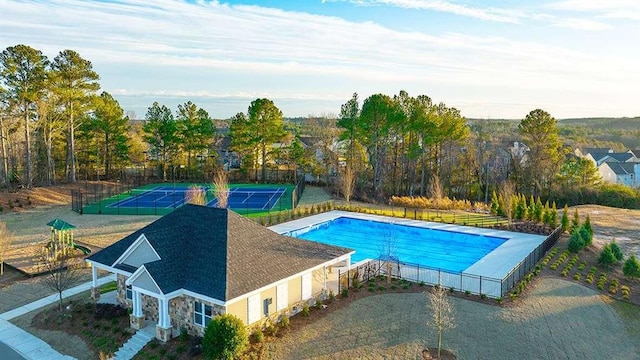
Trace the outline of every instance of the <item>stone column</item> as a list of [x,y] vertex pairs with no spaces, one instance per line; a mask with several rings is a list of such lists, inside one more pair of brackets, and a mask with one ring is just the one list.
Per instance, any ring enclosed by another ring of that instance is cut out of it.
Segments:
[[130,316],[130,326],[137,330],[144,328],[145,322],[145,318],[142,309],[142,300],[141,293],[135,290],[132,290],[132,294],[133,310],[132,314]]
[[97,301],[100,297],[100,291],[97,282],[98,277],[97,268],[94,266],[92,266],[92,279],[91,298]]

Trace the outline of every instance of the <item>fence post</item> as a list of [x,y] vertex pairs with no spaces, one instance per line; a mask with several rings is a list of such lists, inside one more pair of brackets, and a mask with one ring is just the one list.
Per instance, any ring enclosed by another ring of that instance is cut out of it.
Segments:
[[480,276],[479,281],[479,294],[482,295],[482,276]]

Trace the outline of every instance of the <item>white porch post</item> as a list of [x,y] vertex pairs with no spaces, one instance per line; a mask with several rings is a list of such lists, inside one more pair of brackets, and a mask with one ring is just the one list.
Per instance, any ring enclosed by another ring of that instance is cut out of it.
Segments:
[[98,270],[95,266],[92,266],[92,282],[91,295],[92,299],[97,300],[100,298],[100,292],[98,286],[97,279],[98,281],[98,274],[97,270]]
[[156,337],[163,342],[167,342],[171,337],[171,324],[169,312],[169,300],[167,299],[158,298],[158,322],[156,328]]
[[133,305],[132,313],[130,316],[130,326],[133,328],[138,330],[143,328],[145,324],[145,320],[144,315],[142,308],[142,296],[140,292],[136,290],[132,289],[132,307]]
[[141,317],[143,316],[142,305],[142,300],[141,293],[135,290],[132,290],[133,313],[133,315],[137,317]]

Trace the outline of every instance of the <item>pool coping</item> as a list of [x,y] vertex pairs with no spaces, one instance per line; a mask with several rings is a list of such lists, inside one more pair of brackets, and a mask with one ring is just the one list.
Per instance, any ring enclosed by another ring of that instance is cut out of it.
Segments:
[[269,227],[273,231],[280,234],[285,234],[341,217],[346,217],[363,220],[370,220],[446,231],[497,237],[507,239],[503,243],[461,272],[463,274],[468,274],[496,279],[503,279],[529,254],[545,241],[546,236],[493,229],[425,221],[376,215],[333,210],[328,212],[290,221]]

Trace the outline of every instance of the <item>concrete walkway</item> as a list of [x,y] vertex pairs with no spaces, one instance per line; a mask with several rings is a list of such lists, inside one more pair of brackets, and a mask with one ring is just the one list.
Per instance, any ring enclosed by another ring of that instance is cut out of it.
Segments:
[[[48,344],[35,336],[12,324],[8,321],[45,306],[49,305],[59,300],[57,293],[41,299],[0,314],[0,340],[14,350],[24,358],[36,360],[45,359],[73,359],[72,357],[66,356],[59,353]],[[63,298],[65,298],[76,295],[90,289],[93,282],[87,282],[62,292]],[[98,286],[115,280],[115,275],[110,275],[98,279]]]

